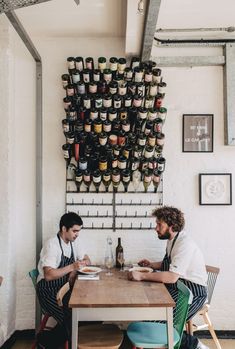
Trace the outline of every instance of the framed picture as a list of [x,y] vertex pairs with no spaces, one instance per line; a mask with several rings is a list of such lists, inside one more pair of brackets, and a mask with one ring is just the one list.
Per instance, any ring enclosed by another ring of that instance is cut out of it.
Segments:
[[183,114],[183,143],[182,147],[184,152],[213,152],[213,114]]
[[205,173],[203,174],[199,174],[199,205],[232,205],[232,173]]

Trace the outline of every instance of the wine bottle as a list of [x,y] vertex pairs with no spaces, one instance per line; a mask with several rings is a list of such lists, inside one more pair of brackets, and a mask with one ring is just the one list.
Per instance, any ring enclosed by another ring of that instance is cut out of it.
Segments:
[[143,183],[145,192],[147,192],[152,180],[152,171],[148,170],[146,170],[144,174],[144,176]]
[[120,171],[118,169],[114,169],[112,172],[112,181],[114,192],[117,192],[118,190],[118,189],[120,182]]
[[84,183],[87,188],[87,192],[89,192],[89,190],[91,183],[91,175],[89,170],[85,170],[84,173],[83,177]]
[[82,183],[83,177],[82,171],[79,169],[78,168],[75,172],[75,183],[77,188],[77,192],[80,192],[80,188]]
[[129,191],[128,190],[128,187],[130,182],[131,176],[130,170],[126,169],[122,171],[122,181],[124,188],[125,192]]
[[97,193],[99,192],[99,188],[101,183],[101,174],[99,170],[95,170],[97,171],[94,171],[93,176],[93,183],[95,187]]
[[153,172],[153,178],[154,192],[156,193],[160,183],[160,171],[159,173],[157,169],[156,168]]
[[123,252],[123,248],[121,244],[121,239],[122,238],[118,237],[118,244],[116,248],[116,268],[121,268],[121,265],[118,260],[118,253]]
[[104,174],[103,175],[102,181],[104,186],[105,186],[105,189],[107,193],[109,188],[109,187],[111,183],[111,172],[110,170],[106,170]]

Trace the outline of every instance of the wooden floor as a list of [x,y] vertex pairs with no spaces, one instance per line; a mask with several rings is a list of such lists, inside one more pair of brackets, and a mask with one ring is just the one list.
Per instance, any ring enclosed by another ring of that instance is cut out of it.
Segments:
[[[15,349],[30,349],[32,344],[32,340],[19,340],[10,348]],[[232,340],[222,339],[221,338],[220,343],[223,349],[234,349],[235,347],[235,339]],[[208,339],[201,339],[201,341],[211,349],[216,349],[216,347],[213,341]],[[120,349],[131,349],[131,346],[129,342],[125,341],[121,347]]]

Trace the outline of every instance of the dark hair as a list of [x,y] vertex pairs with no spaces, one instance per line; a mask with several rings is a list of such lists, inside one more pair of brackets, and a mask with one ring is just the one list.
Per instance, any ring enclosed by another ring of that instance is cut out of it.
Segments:
[[69,212],[67,213],[66,213],[61,217],[59,225],[61,231],[63,226],[65,226],[67,230],[72,227],[74,226],[72,225],[77,225],[82,226],[83,224],[83,222],[80,216],[73,212]]
[[180,210],[174,207],[164,206],[163,207],[155,209],[152,214],[154,216],[159,220],[162,220],[170,226],[171,226],[173,231],[175,232],[179,232],[183,229],[185,224],[184,215]]

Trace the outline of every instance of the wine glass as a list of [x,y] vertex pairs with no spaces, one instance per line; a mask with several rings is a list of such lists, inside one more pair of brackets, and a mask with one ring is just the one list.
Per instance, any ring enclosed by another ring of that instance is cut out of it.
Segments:
[[122,252],[118,252],[117,259],[121,266],[120,271],[120,272],[124,272],[124,264],[125,260],[124,257],[124,253]]
[[108,256],[106,257],[105,258],[105,265],[108,270],[109,271],[105,274],[108,276],[110,276],[114,274],[110,271],[111,269],[114,265],[114,260],[112,256]]

